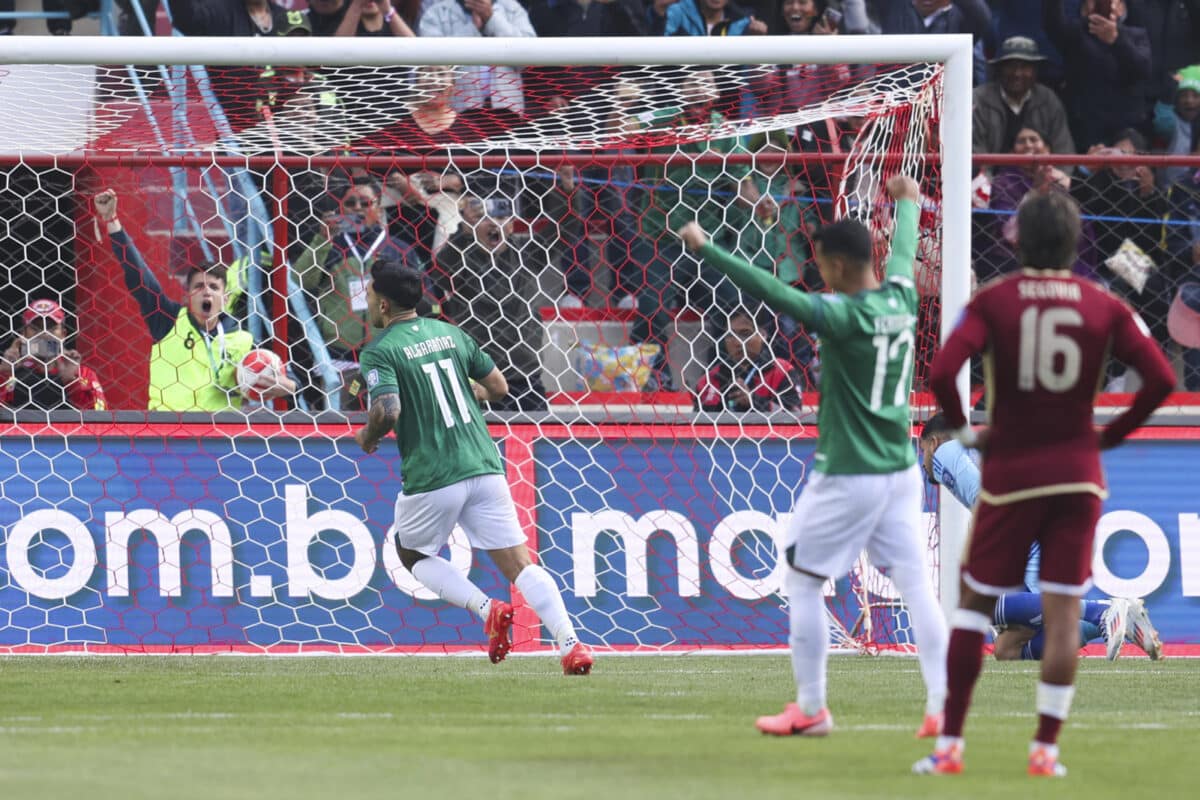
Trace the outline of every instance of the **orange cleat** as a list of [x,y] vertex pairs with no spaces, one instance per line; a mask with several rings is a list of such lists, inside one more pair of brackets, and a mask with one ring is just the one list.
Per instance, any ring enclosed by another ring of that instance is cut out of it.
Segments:
[[944,749],[936,750],[930,755],[913,764],[912,773],[922,775],[942,775],[961,774],[964,769],[963,748],[961,744],[954,744]]
[[931,738],[940,735],[943,727],[944,716],[942,712],[932,714],[926,714],[921,725],[914,736],[917,738]]
[[796,703],[788,703],[782,712],[776,715],[759,717],[756,721],[756,728],[765,734],[779,736],[826,736],[833,728],[833,719],[827,708],[822,708],[814,715],[810,716],[805,714]]
[[498,600],[492,600],[488,617],[485,623],[485,632],[489,640],[488,652],[490,661],[494,664],[503,661],[510,650],[512,646],[510,634],[513,618],[513,610],[510,603]]
[[589,675],[594,663],[594,657],[590,650],[582,643],[576,643],[569,652],[562,656],[561,661],[564,675]]
[[1057,755],[1053,753],[1046,747],[1036,746],[1030,751],[1027,771],[1030,776],[1041,777],[1065,777],[1067,773],[1067,768],[1058,762]]

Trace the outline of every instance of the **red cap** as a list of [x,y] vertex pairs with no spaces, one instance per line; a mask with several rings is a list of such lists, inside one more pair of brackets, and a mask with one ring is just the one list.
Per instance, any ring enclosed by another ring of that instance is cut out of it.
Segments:
[[66,315],[61,306],[53,300],[44,298],[33,301],[23,313],[23,325],[27,326],[31,324],[39,317],[48,317],[59,325],[64,322]]

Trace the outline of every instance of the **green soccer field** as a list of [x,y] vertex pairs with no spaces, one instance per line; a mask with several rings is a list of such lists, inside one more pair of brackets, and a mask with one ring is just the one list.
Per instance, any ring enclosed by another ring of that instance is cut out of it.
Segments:
[[1079,693],[1061,744],[1071,776],[1058,782],[1024,776],[1025,752],[1034,724],[1032,712],[1036,665],[987,663],[968,730],[967,773],[957,778],[910,777],[908,766],[930,748],[912,735],[920,716],[922,689],[915,659],[838,656],[830,660],[830,703],[838,728],[828,739],[766,739],[751,727],[755,714],[776,711],[793,693],[788,660],[777,655],[734,657],[603,657],[590,678],[564,678],[552,658],[515,658],[495,667],[482,658],[13,657],[0,659],[0,796],[7,798],[265,798],[357,800],[364,798],[744,798],[1135,797],[1154,791],[1162,797],[1191,796],[1200,770],[1200,717],[1196,697],[1198,661],[1086,660],[1081,665]]

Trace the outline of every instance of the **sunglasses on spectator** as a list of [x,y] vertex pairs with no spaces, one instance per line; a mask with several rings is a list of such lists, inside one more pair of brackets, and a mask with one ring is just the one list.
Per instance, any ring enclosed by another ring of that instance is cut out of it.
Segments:
[[353,209],[374,207],[378,201],[374,198],[367,198],[359,196],[352,196],[345,199],[343,204],[346,208]]

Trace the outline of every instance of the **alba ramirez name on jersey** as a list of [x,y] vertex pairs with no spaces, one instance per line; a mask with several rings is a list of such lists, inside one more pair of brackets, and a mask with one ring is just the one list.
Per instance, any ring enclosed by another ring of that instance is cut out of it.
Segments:
[[913,279],[920,207],[912,200],[898,200],[891,252],[882,286],[850,295],[832,293],[812,294],[798,290],[709,242],[699,251],[705,260],[729,276],[741,288],[766,302],[773,309],[796,318],[819,335],[821,366],[817,448],[814,469],[825,474],[879,474],[901,471],[915,464],[909,404],[913,367],[918,296]]
[[472,338],[453,325],[433,319],[417,318],[394,322],[377,335],[360,356],[360,367],[372,399],[391,393],[399,395],[401,412],[395,427],[405,495],[423,493],[484,474],[504,474],[498,451],[491,438],[468,379],[480,380],[496,368],[493,361]]

